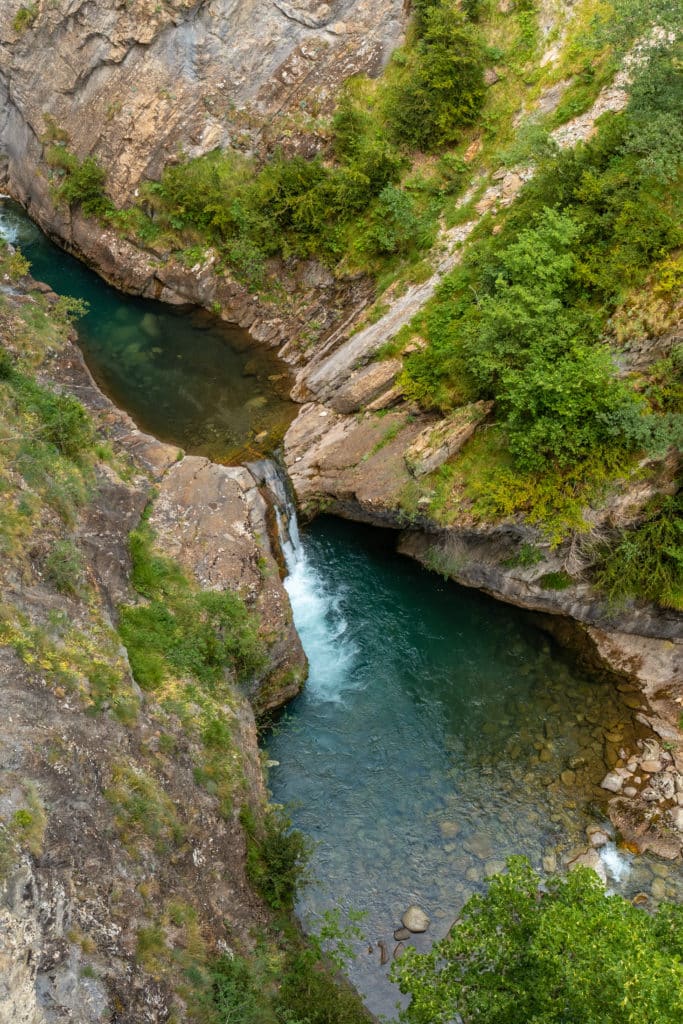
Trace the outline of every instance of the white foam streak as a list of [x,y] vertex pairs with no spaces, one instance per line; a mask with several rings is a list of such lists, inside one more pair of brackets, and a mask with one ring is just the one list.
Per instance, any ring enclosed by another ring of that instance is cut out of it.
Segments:
[[629,855],[619,850],[613,842],[610,842],[601,847],[599,851],[600,857],[605,867],[609,877],[616,883],[620,883],[630,874],[631,868],[631,863]]
[[330,589],[320,573],[312,563],[300,539],[295,507],[287,496],[286,489],[273,464],[263,462],[254,467],[269,488],[274,504],[279,537],[288,571],[284,584],[290,599],[294,621],[309,662],[309,675],[306,686],[308,695],[323,701],[340,703],[344,693],[354,688],[354,667],[358,651],[356,646],[348,634],[348,625],[342,610],[343,594]]

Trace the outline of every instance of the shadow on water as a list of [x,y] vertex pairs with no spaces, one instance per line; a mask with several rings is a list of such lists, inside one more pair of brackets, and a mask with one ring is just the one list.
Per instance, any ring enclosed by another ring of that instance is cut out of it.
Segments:
[[291,384],[288,368],[272,350],[256,345],[245,330],[226,324],[200,308],[180,309],[118,292],[85,266],[53,245],[12,200],[0,200],[0,235],[20,248],[30,261],[32,276],[49,284],[58,293],[84,299],[91,310],[78,324],[79,344],[97,384],[115,403],[130,413],[137,425],[160,439],[221,462],[233,463],[271,453],[279,444],[297,409],[288,397]]

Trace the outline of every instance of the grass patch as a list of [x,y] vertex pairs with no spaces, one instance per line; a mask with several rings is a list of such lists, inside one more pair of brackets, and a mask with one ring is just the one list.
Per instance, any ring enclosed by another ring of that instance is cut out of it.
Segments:
[[35,786],[31,782],[23,786],[26,806],[14,812],[10,821],[9,827],[10,833],[21,846],[27,849],[35,857],[40,857],[43,849],[44,837],[47,824],[47,817],[44,806]]
[[266,665],[265,647],[258,633],[258,622],[237,595],[230,592],[202,591],[192,585],[177,564],[154,551],[152,531],[145,521],[130,537],[130,548],[133,565],[132,583],[150,603],[120,607],[119,631],[126,646],[135,678],[143,689],[158,690],[166,679],[190,676],[203,684],[212,694],[219,694],[229,675],[234,681],[248,678]]
[[550,590],[559,591],[564,590],[572,586],[575,582],[569,574],[563,571],[555,571],[544,574],[535,581],[543,590]]
[[182,845],[185,838],[185,829],[178,817],[173,801],[169,798],[155,779],[139,770],[124,764],[113,765],[110,783],[105,791],[105,797],[114,809],[116,823],[125,846],[137,847],[142,837],[151,839],[156,854],[163,855]]

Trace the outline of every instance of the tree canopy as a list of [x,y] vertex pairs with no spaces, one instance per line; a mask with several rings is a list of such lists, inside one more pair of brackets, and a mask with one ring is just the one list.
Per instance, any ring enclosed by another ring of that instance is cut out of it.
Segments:
[[683,1016],[683,907],[663,903],[653,916],[617,895],[607,895],[595,872],[583,867],[565,875],[543,880],[523,857],[509,858],[507,873],[492,877],[486,894],[471,897],[449,935],[424,955],[409,948],[391,970],[402,991],[413,998],[401,1018],[410,1024],[446,1024],[461,1019],[466,1024],[641,1024],[680,1024]]

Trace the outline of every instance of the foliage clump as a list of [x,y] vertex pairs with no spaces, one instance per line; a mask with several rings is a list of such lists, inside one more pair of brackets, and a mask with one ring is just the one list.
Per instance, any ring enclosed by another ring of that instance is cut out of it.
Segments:
[[617,895],[608,896],[594,871],[580,867],[566,877],[556,876],[544,881],[523,858],[510,858],[507,873],[492,877],[486,895],[475,895],[468,901],[448,937],[436,943],[430,952],[422,955],[409,947],[392,969],[392,975],[412,1001],[400,1018],[408,1024],[445,1024],[459,1018],[465,1024],[486,1020],[486,1024],[560,1024],[595,1021],[605,1024],[629,1024],[644,1020],[673,1024],[683,1017],[683,907],[664,904],[652,916]]
[[476,120],[483,104],[485,92],[484,75],[485,51],[481,35],[453,0],[440,0],[419,6],[418,26],[419,36],[417,44],[406,54],[402,72],[387,93],[385,111],[389,131],[398,142],[427,151],[457,141],[462,129]]
[[48,163],[57,171],[60,179],[56,189],[57,199],[71,206],[78,206],[87,217],[103,217],[114,209],[104,190],[106,174],[95,157],[89,156],[81,160],[63,144],[50,146],[47,155]]
[[640,597],[666,607],[683,608],[683,489],[674,495],[655,498],[647,507],[641,521],[634,529],[623,531],[615,544],[603,552],[596,570],[595,581],[611,602],[618,604],[630,598]]
[[241,820],[247,839],[247,870],[251,883],[273,910],[291,910],[297,890],[305,880],[310,846],[305,836],[297,830],[293,830],[290,821],[282,811],[274,807],[270,808],[262,818],[258,819],[246,805],[241,812]]
[[32,26],[38,15],[38,4],[34,2],[30,4],[19,7],[12,21],[12,26],[15,32],[22,33]]

